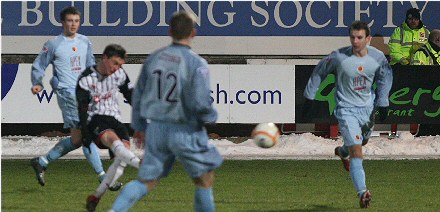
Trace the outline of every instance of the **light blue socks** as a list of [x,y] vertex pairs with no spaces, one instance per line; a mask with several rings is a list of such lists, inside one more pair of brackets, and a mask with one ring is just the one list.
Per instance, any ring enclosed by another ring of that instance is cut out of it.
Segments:
[[365,173],[362,165],[363,159],[359,158],[351,158],[350,161],[350,173],[352,180],[352,181],[357,192],[360,196],[363,192],[367,191],[366,190]]
[[213,196],[213,192],[212,187],[208,188],[197,187],[195,191],[194,207],[196,212],[214,212],[215,210],[214,200]]
[[[84,154],[90,164],[93,168],[96,174],[98,174],[98,176],[103,178],[105,177],[104,174],[105,173],[103,167],[100,157],[99,153],[98,148],[95,143],[92,142],[88,148],[84,146],[82,147],[83,151]],[[102,181],[101,179],[100,182]]]
[[61,140],[50,150],[49,151],[46,156],[41,156],[39,159],[40,166],[47,167],[50,162],[56,160],[71,151],[76,149],[77,147],[72,143],[71,138],[72,137],[68,137]]
[[[125,186],[122,191],[113,204],[111,211],[118,212],[125,212],[129,209],[144,196],[148,194],[148,190],[144,183],[137,180],[133,180]],[[195,212],[214,212],[215,208],[212,188],[206,188],[197,187],[195,191],[194,202]]]
[[141,182],[137,180],[132,180],[134,181],[129,182],[123,189],[115,201],[112,206],[112,211],[119,212],[125,212],[129,209],[144,196],[148,194],[148,190],[144,183]]

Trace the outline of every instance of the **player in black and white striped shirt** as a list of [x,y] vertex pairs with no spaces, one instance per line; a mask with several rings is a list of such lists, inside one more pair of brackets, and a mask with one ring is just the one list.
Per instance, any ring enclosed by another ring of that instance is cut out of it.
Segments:
[[77,97],[88,100],[83,102],[87,104],[88,109],[85,113],[81,113],[82,116],[86,117],[89,122],[94,115],[102,115],[111,116],[120,121],[121,121],[121,118],[118,100],[118,94],[120,91],[131,104],[131,93],[133,86],[123,68],[114,67],[109,75],[105,73],[101,74],[98,67],[92,66],[85,70],[79,80],[78,89],[79,94],[84,96]]
[[119,92],[131,103],[132,86],[127,75],[121,66],[125,63],[126,50],[117,44],[113,44],[106,47],[103,53],[102,60],[98,65],[87,68],[82,74],[79,79],[76,91],[80,121],[83,138],[83,143],[86,147],[93,141],[99,148],[110,149],[115,156],[114,161],[108,170],[105,178],[97,189],[94,194],[88,196],[86,206],[88,211],[94,211],[100,199],[111,185],[113,185],[122,174],[127,164],[139,169],[140,160],[134,153],[130,151],[130,145],[128,131],[125,126],[121,121],[121,117],[118,100]]

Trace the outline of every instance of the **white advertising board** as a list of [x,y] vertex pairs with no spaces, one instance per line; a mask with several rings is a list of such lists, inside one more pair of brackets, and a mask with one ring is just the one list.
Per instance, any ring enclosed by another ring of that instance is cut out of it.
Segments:
[[[211,79],[211,98],[215,107],[219,114],[218,123],[257,123],[262,122],[293,123],[295,119],[294,115],[295,101],[295,78],[294,65],[210,65]],[[32,95],[30,90],[31,86],[30,74],[31,64],[19,64],[16,76],[7,80],[13,80],[12,85],[7,93],[2,100],[2,123],[62,123],[62,119],[61,112],[57,104],[56,96],[49,85],[49,81],[52,76],[52,66],[47,68],[44,80],[45,89],[37,95]],[[136,83],[142,64],[125,64],[124,67],[132,82]],[[129,123],[131,118],[131,106],[121,101],[120,102],[123,123]]]
[[230,123],[258,123],[263,122],[290,123],[294,123],[295,107],[295,77],[294,66],[273,65],[269,66],[248,65],[236,66],[230,66],[230,93],[235,94],[234,99],[230,101]]

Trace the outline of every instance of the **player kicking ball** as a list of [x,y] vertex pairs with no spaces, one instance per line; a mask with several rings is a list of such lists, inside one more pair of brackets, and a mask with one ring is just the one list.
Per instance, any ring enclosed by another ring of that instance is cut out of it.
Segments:
[[86,147],[91,143],[87,141],[93,141],[99,148],[106,149],[110,149],[115,156],[111,165],[108,169],[107,175],[96,190],[94,194],[88,196],[86,202],[86,207],[88,211],[94,211],[101,198],[109,188],[122,175],[127,164],[138,169],[140,160],[130,149],[129,134],[125,126],[121,121],[121,115],[118,103],[118,95],[120,91],[127,101],[131,103],[131,96],[133,87],[125,71],[121,67],[125,62],[126,52],[124,48],[118,45],[113,44],[107,46],[103,53],[102,60],[98,65],[87,68],[80,77],[76,89],[76,93],[82,133],[84,138],[83,143]]

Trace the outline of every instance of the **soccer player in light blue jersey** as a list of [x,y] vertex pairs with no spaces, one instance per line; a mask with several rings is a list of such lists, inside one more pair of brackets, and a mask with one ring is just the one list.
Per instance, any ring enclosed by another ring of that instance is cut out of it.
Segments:
[[[182,163],[185,170],[192,179],[195,185],[194,204],[195,211],[211,212],[215,210],[213,192],[214,170],[222,164],[223,159],[215,147],[209,143],[205,123],[215,123],[218,114],[213,107],[210,99],[209,72],[206,61],[191,50],[190,45],[195,35],[195,19],[186,12],[178,12],[170,20],[170,34],[173,40],[172,44],[156,51],[148,57],[141,70],[132,98],[132,121],[131,125],[135,132],[134,136],[138,141],[145,142],[145,153],[138,175],[138,179],[132,181],[126,185],[112,206],[112,211],[126,211],[144,196],[156,188],[160,179],[168,175],[176,159]],[[147,120],[151,121],[147,128]]]
[[[366,23],[359,21],[354,21],[349,29],[351,46],[346,47],[336,50],[319,62],[312,74],[305,89],[304,95],[306,99],[304,115],[310,116],[310,109],[321,82],[325,79],[328,74],[335,74],[336,78],[336,92],[335,96],[337,105],[335,109],[335,115],[338,121],[344,142],[343,146],[335,148],[335,154],[341,158],[345,169],[349,171],[355,188],[359,196],[361,209],[370,207],[371,194],[366,185],[366,180],[363,164],[363,158],[362,145],[367,143],[368,139],[371,134],[374,123],[374,108],[377,107],[379,112],[379,117],[383,122],[387,115],[389,103],[388,97],[392,84],[392,70],[387,60],[382,52],[375,48],[368,45],[371,40],[370,29]],[[374,81],[377,86],[376,90],[372,89]]]
[[[35,60],[32,66],[31,75],[32,86],[31,90],[34,95],[43,90],[43,79],[45,71],[50,63],[53,67],[53,78],[49,81],[57,96],[57,100],[62,113],[64,124],[64,128],[69,128],[71,136],[60,140],[46,155],[31,159],[31,164],[35,171],[37,180],[41,186],[45,185],[44,173],[49,163],[80,147],[82,143],[81,136],[81,131],[78,126],[79,121],[75,91],[78,78],[84,69],[95,64],[95,59],[92,50],[91,42],[86,36],[77,33],[80,26],[80,19],[81,13],[74,7],[66,7],[60,14],[61,21],[63,28],[63,33],[48,41],[44,44],[43,48]],[[98,175],[99,182],[104,179],[105,174],[97,147],[94,143],[89,148],[83,147],[83,151],[86,157]],[[116,183],[111,190],[117,190],[121,187],[120,183]]]

